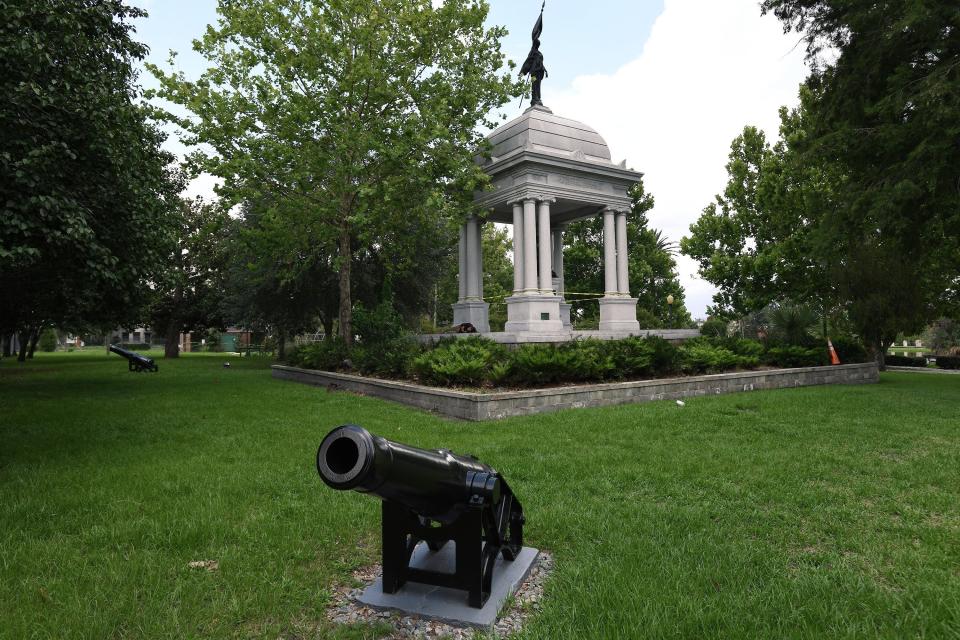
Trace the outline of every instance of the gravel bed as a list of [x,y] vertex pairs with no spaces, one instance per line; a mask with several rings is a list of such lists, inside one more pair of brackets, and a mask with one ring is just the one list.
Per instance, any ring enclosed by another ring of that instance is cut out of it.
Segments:
[[[430,640],[444,638],[455,640],[466,640],[477,636],[484,637],[483,631],[471,626],[457,626],[444,622],[407,615],[398,612],[377,610],[356,601],[366,587],[380,576],[381,566],[377,564],[355,571],[352,577],[365,585],[358,588],[343,586],[335,588],[331,604],[327,611],[328,620],[336,624],[383,623],[391,625],[394,631],[385,637],[389,640],[414,638]],[[554,564],[552,554],[541,551],[529,574],[513,597],[508,608],[502,614],[488,637],[501,638],[518,632],[526,622],[540,611],[545,581],[552,571]]]

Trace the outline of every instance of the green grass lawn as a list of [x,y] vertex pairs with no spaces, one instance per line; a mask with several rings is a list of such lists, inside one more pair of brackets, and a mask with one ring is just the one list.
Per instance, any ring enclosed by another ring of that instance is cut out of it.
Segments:
[[[455,422],[382,401],[271,380],[267,360],[200,354],[160,363],[160,374],[128,374],[124,360],[97,352],[43,355],[26,364],[0,362],[0,638],[374,638],[385,633],[381,627],[333,628],[323,618],[332,585],[349,582],[351,570],[378,560],[379,506],[374,498],[326,489],[314,471],[315,448],[330,428],[350,421],[398,441],[472,454],[502,471],[526,507],[528,544],[553,551],[556,561],[543,609],[522,634],[530,638],[769,638],[960,637],[960,378],[888,372],[878,385],[794,389],[667,402],[573,411],[478,424]],[[218,560],[220,569],[212,573],[187,567],[194,560]]]

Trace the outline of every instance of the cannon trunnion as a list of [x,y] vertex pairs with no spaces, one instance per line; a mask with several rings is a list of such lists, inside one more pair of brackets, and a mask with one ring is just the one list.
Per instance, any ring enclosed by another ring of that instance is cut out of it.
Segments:
[[[382,556],[384,593],[395,593],[408,581],[465,590],[471,607],[482,608],[490,594],[495,562],[499,553],[508,561],[514,560],[522,548],[524,516],[521,505],[499,472],[471,457],[456,455],[446,450],[425,450],[389,441],[355,425],[345,425],[332,430],[323,440],[317,452],[317,469],[322,480],[332,488],[374,494],[382,499]],[[435,553],[452,540],[455,545],[455,573],[448,574],[411,567],[410,560],[416,545],[422,541]]]
[[147,371],[158,372],[158,366],[153,359],[112,344],[108,346],[110,351],[124,358],[128,361],[128,370],[132,372],[140,372]]

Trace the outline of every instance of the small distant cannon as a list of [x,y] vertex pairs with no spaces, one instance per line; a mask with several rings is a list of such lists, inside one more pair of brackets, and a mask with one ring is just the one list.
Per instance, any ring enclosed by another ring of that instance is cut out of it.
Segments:
[[158,366],[153,359],[125,349],[115,344],[111,344],[108,350],[124,358],[128,361],[128,370],[132,372],[140,372],[147,371],[158,372]]
[[[387,440],[355,425],[346,425],[334,429],[324,438],[317,452],[317,469],[322,480],[334,489],[374,494],[382,499],[382,537],[383,593],[394,594],[408,581],[468,591],[468,606],[481,609],[490,596],[495,562],[501,553],[506,561],[513,561],[522,550],[524,517],[521,504],[498,472],[472,457],[456,455],[446,450],[423,450]],[[436,552],[452,540],[455,544],[455,572],[451,574],[410,567],[410,560],[415,548],[423,540],[431,552]]]

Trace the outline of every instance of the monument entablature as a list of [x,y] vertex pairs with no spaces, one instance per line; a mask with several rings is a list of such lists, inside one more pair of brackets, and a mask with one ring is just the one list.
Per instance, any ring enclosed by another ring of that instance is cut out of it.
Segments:
[[492,146],[490,159],[481,164],[491,178],[491,190],[476,193],[475,202],[483,209],[488,210],[487,220],[512,224],[512,203],[528,198],[554,198],[555,202],[551,208],[551,220],[559,225],[594,216],[607,207],[617,210],[630,210],[629,190],[643,175],[625,167],[625,163],[615,164],[611,162],[609,149],[601,136],[591,128],[574,120],[556,116],[545,106],[530,107],[522,116],[502,126],[489,136]]

